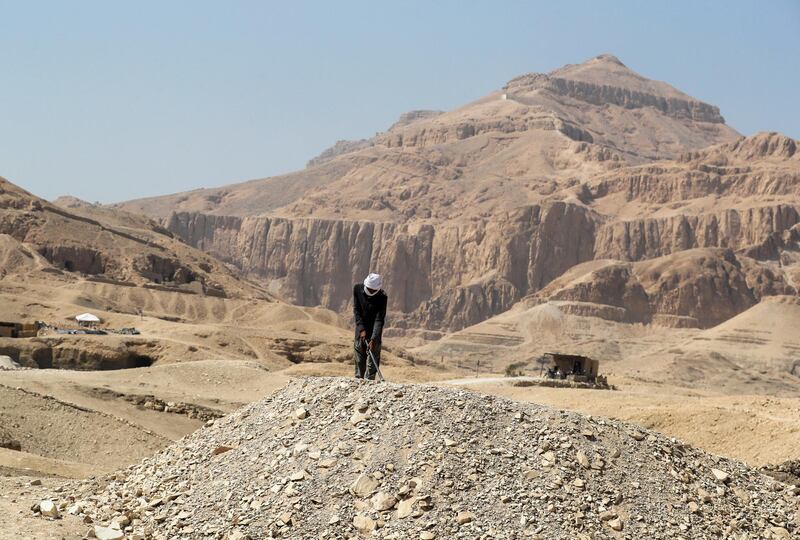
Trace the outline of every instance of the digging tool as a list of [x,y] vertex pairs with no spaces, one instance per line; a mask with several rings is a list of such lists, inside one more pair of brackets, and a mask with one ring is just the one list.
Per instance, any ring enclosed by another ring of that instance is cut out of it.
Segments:
[[369,369],[369,362],[372,362],[372,364],[375,368],[378,376],[379,382],[385,382],[385,379],[380,369],[377,361],[376,361],[372,351],[370,350],[366,339],[364,339],[364,346],[367,352],[367,358],[368,362],[367,367],[367,372]]

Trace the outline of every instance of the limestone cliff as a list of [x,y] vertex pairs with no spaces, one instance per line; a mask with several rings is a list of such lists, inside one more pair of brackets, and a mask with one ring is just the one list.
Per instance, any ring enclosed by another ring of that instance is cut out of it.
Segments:
[[[193,246],[198,247],[272,283],[273,290],[292,302],[310,306],[321,305],[341,312],[348,309],[352,286],[371,270],[383,273],[394,317],[393,327],[453,330],[469,326],[505,310],[522,297],[539,290],[576,264],[596,259],[647,260],[698,248],[745,249],[800,222],[797,208],[778,206],[704,215],[612,222],[580,205],[558,202],[523,208],[492,220],[460,224],[424,225],[263,217],[241,218],[188,213],[174,213],[166,227]],[[708,307],[665,310],[697,319],[702,326],[725,318],[700,315]],[[631,321],[651,321],[650,310],[632,309]],[[737,309],[719,309],[730,317],[753,303],[731,299]],[[611,281],[601,280],[601,296],[611,294],[613,281],[622,277],[612,275]],[[706,294],[701,280],[690,296]],[[705,277],[709,269],[700,265],[694,269]],[[635,300],[638,291],[624,293]],[[752,300],[755,294],[748,289],[747,298]],[[724,302],[731,298],[723,296],[717,302]]]
[[779,205],[740,209],[730,209],[696,215],[682,215],[636,219],[610,222],[599,228],[595,246],[595,253],[598,258],[608,258],[624,260],[639,260],[657,257],[692,248],[713,247],[745,248],[758,243],[772,235],[789,229],[800,221],[800,206]]
[[111,282],[128,286],[160,287],[182,292],[215,296],[267,296],[260,288],[243,281],[216,259],[203,252],[188,247],[152,220],[115,211],[112,221],[101,220],[109,210],[95,205],[74,205],[68,210],[36,197],[4,179],[0,178],[0,263],[0,278],[35,274],[53,276],[68,282],[84,279]]
[[353,283],[360,281],[369,270],[382,272],[390,297],[390,308],[400,316],[394,325],[435,329],[462,328],[505,310],[528,291],[538,289],[573,265],[592,258],[595,221],[591,212],[581,206],[559,202],[547,205],[522,208],[492,221],[477,221],[469,224],[423,225],[262,217],[244,218],[213,216],[194,213],[175,213],[166,226],[190,245],[208,251],[248,272],[270,280],[276,291],[290,301],[304,305],[323,305],[342,312],[349,306]]
[[656,322],[663,325],[709,328],[727,320],[753,306],[765,296],[789,294],[796,295],[798,291],[787,283],[784,275],[742,254],[736,254],[730,249],[701,249],[681,251],[674,254],[634,263],[613,261],[594,261],[576,266],[538,292],[525,299],[527,304],[531,305],[554,300],[568,303],[561,306],[564,311],[610,319],[622,322]]

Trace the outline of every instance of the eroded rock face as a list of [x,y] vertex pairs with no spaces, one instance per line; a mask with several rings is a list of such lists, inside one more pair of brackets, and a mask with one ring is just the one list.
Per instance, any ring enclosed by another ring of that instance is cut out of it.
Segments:
[[570,267],[593,257],[594,220],[590,212],[577,205],[559,202],[548,205],[523,208],[494,221],[444,226],[424,225],[417,227],[402,224],[304,219],[222,217],[185,213],[172,215],[167,227],[193,246],[206,250],[250,272],[274,281],[286,297],[302,305],[321,305],[345,312],[351,300],[352,286],[371,270],[383,273],[386,291],[390,291],[390,309],[401,314],[400,324],[437,329],[457,329],[483,320],[508,308],[529,291],[537,290]]
[[57,267],[70,272],[80,272],[88,274],[102,274],[105,270],[105,264],[102,254],[98,251],[90,248],[78,246],[55,245],[41,247],[39,251],[50,263]]
[[339,140],[332,146],[307,162],[307,167],[314,167],[325,163],[341,155],[370,147],[375,143],[366,139],[361,139],[357,140]]
[[751,258],[725,249],[694,249],[639,262],[608,262],[599,266],[596,262],[576,266],[528,300],[534,304],[552,300],[569,302],[564,311],[622,322],[652,322],[676,326],[709,328],[731,318],[753,306],[765,296],[781,294],[797,295],[797,290],[787,283],[781,274]]
[[800,162],[800,157],[797,153],[797,142],[791,138],[776,132],[762,132],[750,137],[741,138],[730,143],[703,150],[688,152],[683,156],[682,161],[689,161],[694,159],[713,158],[717,165],[726,165],[733,157],[746,160],[755,160],[767,157],[779,158],[783,160],[793,159]]
[[635,272],[648,295],[654,313],[658,313],[691,317],[698,321],[698,326],[706,328],[720,323],[755,305],[758,300],[752,290],[748,287],[745,274],[738,260],[730,250],[721,251],[713,250],[698,250],[679,254],[677,257],[666,257],[635,264]]
[[167,258],[151,254],[137,259],[134,263],[134,267],[144,276],[157,283],[189,284],[197,278],[193,271],[178,260],[173,258]]
[[223,296],[244,291],[252,293],[250,284],[243,283],[223,264],[204,253],[186,246],[153,220],[68,199],[69,210],[40,199],[0,177],[0,277],[45,272],[72,281],[79,279],[130,286],[167,286],[189,293]]
[[733,209],[697,215],[680,215],[664,217],[645,218],[611,222],[599,228],[595,248],[596,258],[609,258],[625,260],[640,260],[661,256],[688,249],[708,247],[723,247],[735,249],[743,249],[771,236],[791,228],[800,221],[800,212],[797,207],[781,205],[740,209]]
[[21,445],[19,441],[12,437],[10,433],[4,427],[0,426],[0,448],[6,448],[11,450],[20,451],[21,449]]
[[[317,156],[308,161],[307,167],[315,167],[326,163],[342,155],[358,151],[375,145],[383,139],[377,138],[371,139],[347,140],[340,140]],[[398,120],[387,131],[391,131],[403,128],[417,121],[435,117],[443,113],[443,111],[427,110],[414,110],[402,114]]]
[[[773,294],[796,294],[782,271],[754,262],[769,257],[788,257],[785,247],[794,245],[792,225],[800,221],[798,209],[782,205],[699,215],[611,222],[579,205],[558,203],[521,209],[495,221],[413,227],[404,224],[276,218],[233,218],[184,213],[173,215],[167,227],[188,242],[276,284],[284,296],[301,305],[321,305],[344,313],[349,309],[352,284],[374,269],[385,275],[394,327],[458,330],[506,310],[522,297],[535,293],[576,264],[595,259],[645,261],[700,248],[725,248],[730,251],[714,252],[704,264],[694,255],[685,275],[674,276],[682,287],[658,277],[639,284],[629,264],[607,269],[593,281],[570,291],[569,299],[626,308],[623,319],[630,322],[651,322],[656,313],[687,316],[703,327],[721,322],[751,306],[761,297]],[[759,250],[751,247],[757,239],[773,239]],[[750,255],[736,259],[731,249],[743,250]],[[641,287],[662,287],[664,292],[645,290]],[[568,299],[562,291],[551,299]],[[642,263],[635,272],[644,272],[647,265]]]
[[644,287],[636,277],[631,264],[613,264],[592,273],[591,279],[578,282],[569,287],[559,288],[553,286],[553,292],[544,292],[540,297],[544,300],[566,300],[574,302],[590,303],[599,306],[611,306],[622,308],[621,313],[615,310],[608,313],[591,313],[591,315],[623,322],[652,322],[652,309],[650,305],[650,299]]
[[569,119],[561,118],[549,112],[533,109],[527,114],[499,119],[470,120],[454,124],[434,125],[413,125],[401,130],[390,131],[378,138],[376,142],[389,148],[405,147],[410,148],[423,148],[466,139],[487,133],[517,133],[537,130],[546,131],[555,131],[575,141],[594,142],[591,134]]
[[744,253],[753,258],[763,260],[771,260],[780,261],[785,264],[790,264],[793,262],[787,251],[797,251],[800,244],[800,222],[788,229],[779,230],[763,238],[761,242],[755,244],[745,249]]
[[76,342],[76,336],[71,336],[72,339],[58,337],[52,338],[34,338],[22,340],[18,339],[0,338],[0,353],[8,355],[25,368],[84,370],[106,370],[125,369],[149,366],[160,357],[158,352],[151,348],[152,343],[141,341],[122,345],[98,343],[90,341]]

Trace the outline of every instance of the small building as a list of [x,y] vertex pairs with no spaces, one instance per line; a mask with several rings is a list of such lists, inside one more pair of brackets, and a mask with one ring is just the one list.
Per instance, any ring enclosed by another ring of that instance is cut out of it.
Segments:
[[38,336],[39,324],[8,322],[0,322],[0,337],[17,338],[23,338],[34,337]]
[[16,329],[17,324],[10,322],[0,322],[0,337],[15,337]]
[[90,313],[84,313],[75,317],[75,319],[79,325],[79,326],[93,328],[102,321],[100,318]]
[[548,359],[550,364],[547,370],[548,377],[573,380],[577,382],[593,382],[598,379],[599,369],[599,361],[585,356],[559,353],[545,353],[544,357]]

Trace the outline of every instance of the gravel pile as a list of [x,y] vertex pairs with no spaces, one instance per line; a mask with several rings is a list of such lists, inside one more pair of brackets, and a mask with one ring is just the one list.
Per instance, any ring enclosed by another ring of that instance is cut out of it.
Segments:
[[54,503],[64,511],[81,515],[97,537],[253,539],[270,538],[313,539],[381,538],[386,539],[607,539],[800,538],[800,490],[732,460],[719,458],[632,425],[459,390],[420,385],[379,384],[340,378],[297,379],[272,396],[213,422],[154,456],[111,477],[69,486]]

